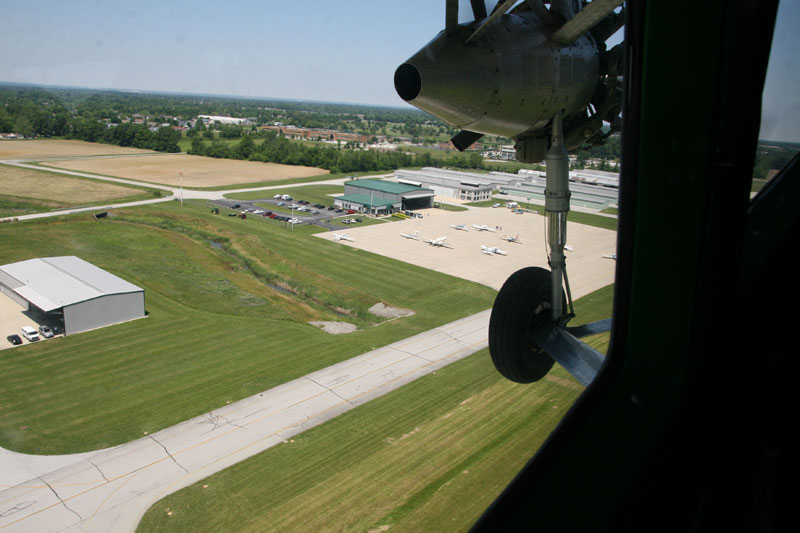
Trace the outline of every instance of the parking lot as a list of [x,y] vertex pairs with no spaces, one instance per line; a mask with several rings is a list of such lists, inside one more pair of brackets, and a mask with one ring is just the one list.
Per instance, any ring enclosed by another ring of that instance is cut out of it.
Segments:
[[25,312],[22,307],[5,295],[0,294],[0,336],[0,350],[15,347],[7,339],[8,335],[16,334],[21,338],[23,345],[31,343],[22,335],[21,328],[24,326],[30,326],[37,330],[40,324],[55,325],[49,321],[38,321],[33,317],[33,313]]
[[[363,214],[357,213],[349,215],[344,211],[329,210],[326,206],[319,206],[300,204],[298,199],[288,201],[272,197],[254,200],[216,200],[212,203],[222,208],[233,209],[248,216],[263,216],[264,212],[270,212],[270,208],[263,206],[267,204],[276,206],[272,213],[289,218],[293,217],[301,223],[318,225],[330,230],[341,229],[339,225],[332,224],[327,221],[337,217],[348,218],[363,218]],[[290,208],[293,204],[297,206],[292,214]],[[299,208],[309,209],[307,211]]]

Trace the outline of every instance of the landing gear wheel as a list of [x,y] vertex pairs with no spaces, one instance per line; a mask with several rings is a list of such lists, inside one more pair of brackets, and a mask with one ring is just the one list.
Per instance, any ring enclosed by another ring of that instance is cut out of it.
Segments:
[[543,350],[533,343],[531,333],[541,326],[551,322],[551,271],[538,267],[527,267],[514,273],[506,280],[494,302],[489,325],[489,348],[494,366],[505,378],[518,383],[530,383],[538,380],[545,376],[554,364],[554,360]]

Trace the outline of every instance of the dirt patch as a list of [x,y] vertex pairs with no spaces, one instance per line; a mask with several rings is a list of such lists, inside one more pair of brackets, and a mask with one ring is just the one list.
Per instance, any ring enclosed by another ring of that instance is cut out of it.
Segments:
[[274,181],[328,174],[329,172],[321,168],[213,158],[182,154],[159,154],[136,157],[118,157],[91,159],[78,159],[50,161],[47,166],[129,179],[172,186],[198,187],[202,188]]
[[319,327],[328,334],[344,334],[356,331],[357,329],[356,325],[350,323],[344,322],[315,321],[314,321],[309,322],[309,324]]
[[379,302],[368,309],[368,312],[377,316],[388,318],[392,318],[413,316],[415,312],[409,309],[405,309],[388,306],[381,302]]
[[0,144],[0,159],[28,159],[50,157],[90,156],[120,154],[142,154],[153,153],[152,151],[133,148],[121,147],[112,145],[71,140],[2,140]]

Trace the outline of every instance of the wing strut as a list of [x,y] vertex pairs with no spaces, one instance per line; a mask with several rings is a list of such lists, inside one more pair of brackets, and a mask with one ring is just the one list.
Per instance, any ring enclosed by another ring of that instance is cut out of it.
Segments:
[[559,44],[565,45],[572,42],[584,33],[588,31],[608,15],[615,9],[622,4],[624,0],[593,0],[571,19],[567,22],[553,34],[552,39]]
[[517,0],[505,0],[501,3],[498,3],[491,15],[466,39],[465,44],[469,44],[482,35],[494,24],[498,21],[500,17],[510,10]]

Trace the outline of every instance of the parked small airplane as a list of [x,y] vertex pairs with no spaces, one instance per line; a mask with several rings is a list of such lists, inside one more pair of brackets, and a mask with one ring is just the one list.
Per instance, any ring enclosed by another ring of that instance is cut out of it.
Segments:
[[337,233],[333,233],[335,240],[339,241],[340,240],[354,241],[354,238],[350,237],[348,234],[344,233],[341,234]]
[[417,240],[421,239],[418,231],[416,231],[412,233],[401,233],[400,235],[405,238],[410,239]]
[[495,229],[490,227],[487,225],[481,225],[473,224],[473,227],[479,230],[480,231],[495,231]]
[[522,242],[519,238],[518,234],[515,236],[502,234],[501,237],[502,239],[508,241],[506,242],[519,243],[521,244]]
[[487,255],[507,255],[507,251],[501,249],[497,247],[488,247],[482,244],[481,248],[483,253]]
[[458,230],[469,231],[465,224],[461,224],[455,225],[456,224],[451,224],[450,227]]
[[425,238],[425,242],[433,246],[444,247],[451,247],[444,241],[446,241],[448,237],[446,236],[441,236],[435,239],[431,239]]

